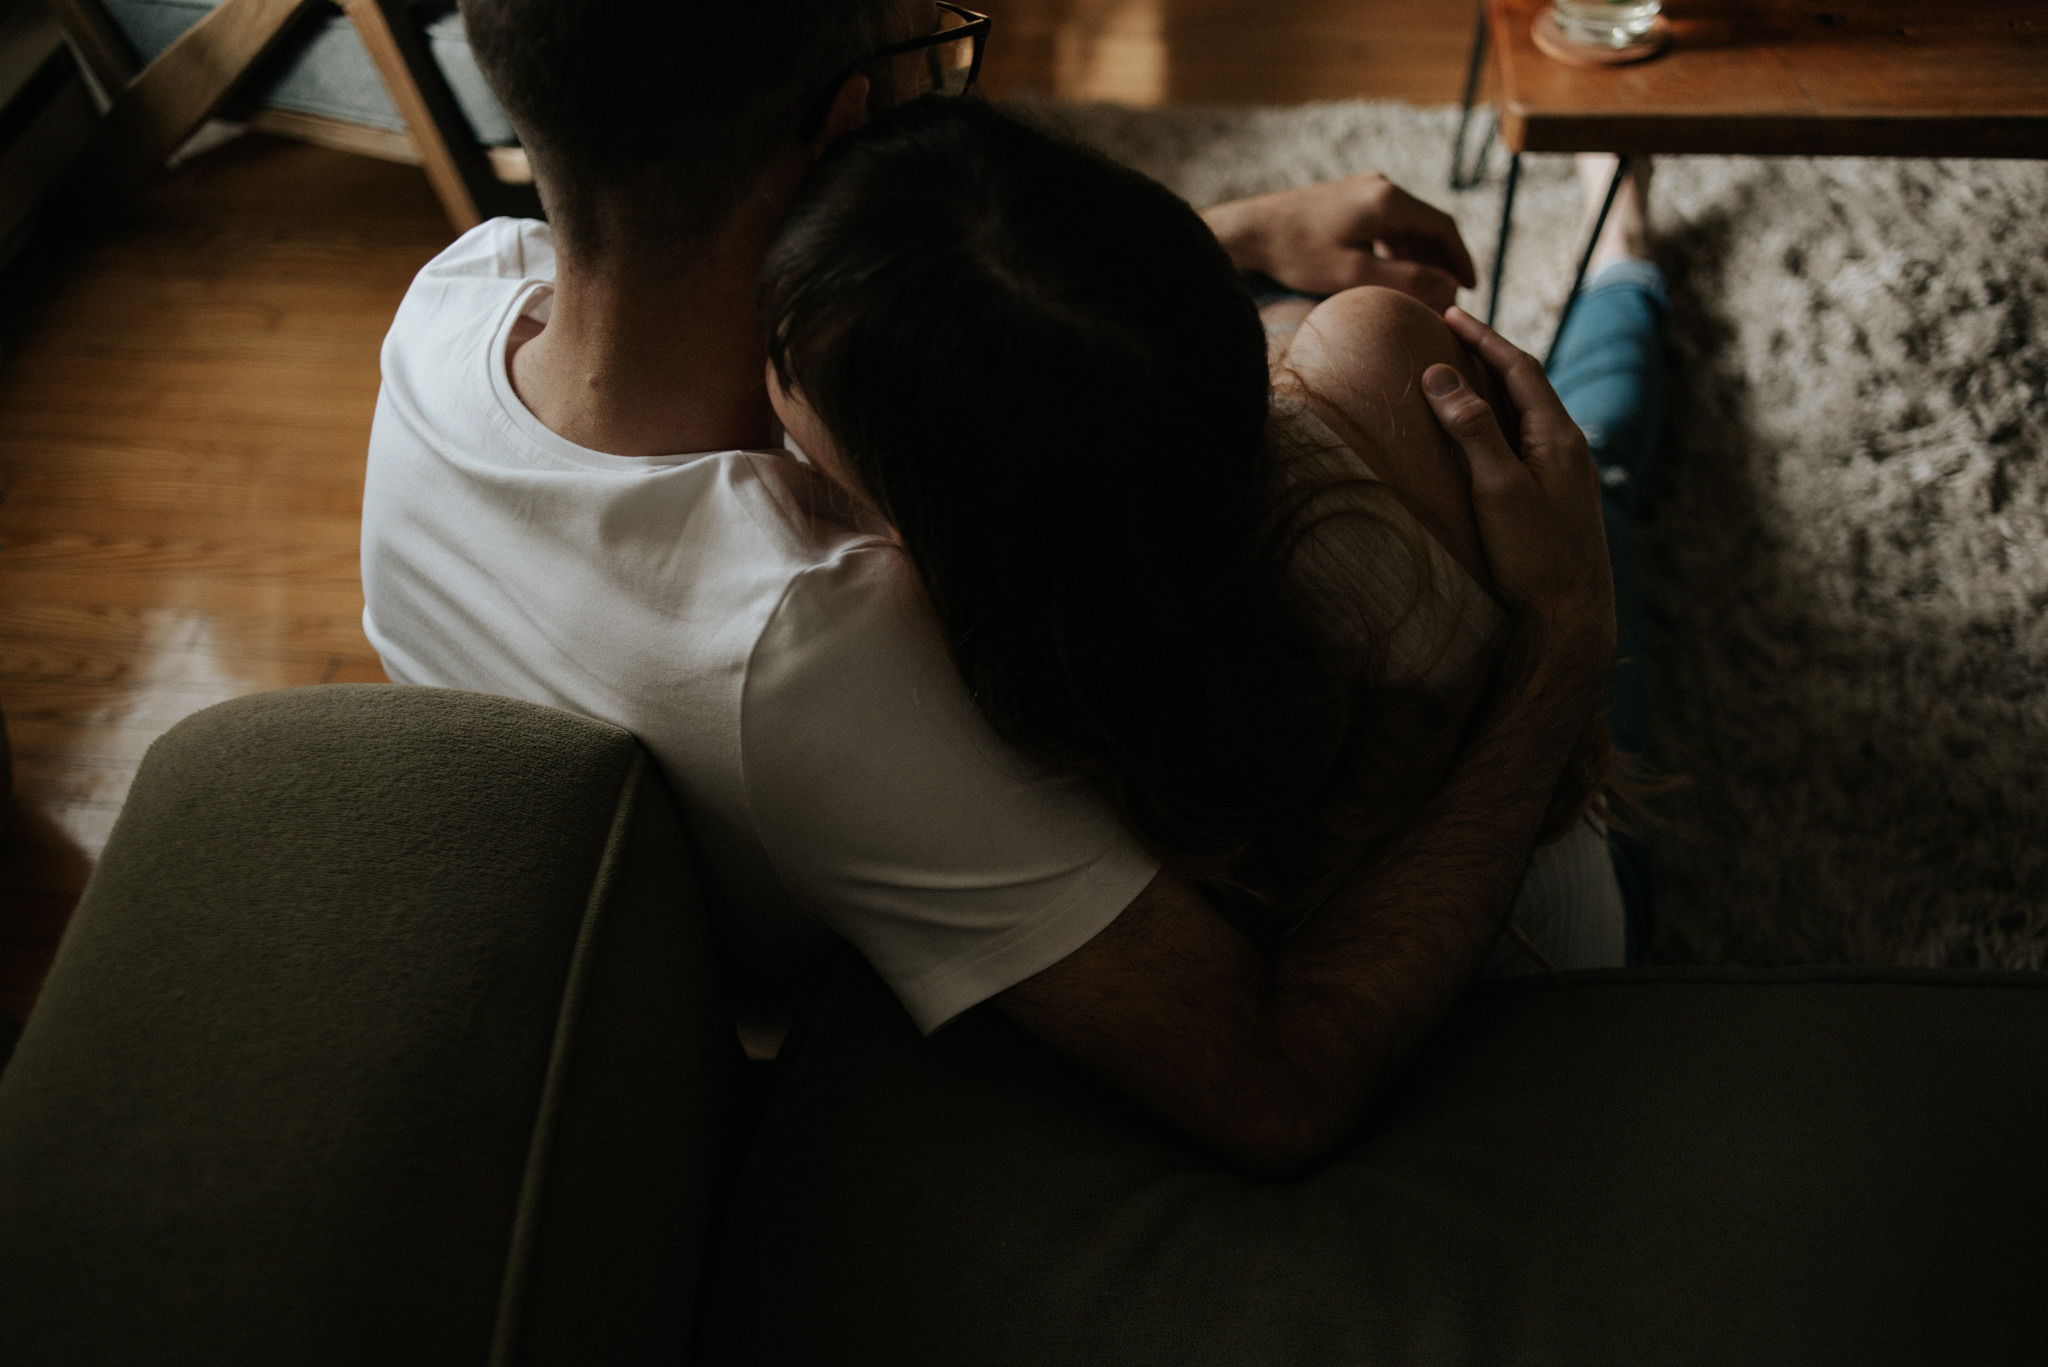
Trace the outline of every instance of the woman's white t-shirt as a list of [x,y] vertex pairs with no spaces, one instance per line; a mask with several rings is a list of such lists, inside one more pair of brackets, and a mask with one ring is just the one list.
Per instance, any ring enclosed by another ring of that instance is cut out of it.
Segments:
[[826,481],[784,449],[624,458],[584,449],[549,431],[515,396],[504,364],[509,334],[522,313],[546,321],[555,261],[546,224],[498,218],[467,233],[419,273],[387,336],[364,494],[362,554],[366,631],[393,681],[509,695],[598,717],[634,732],[656,757],[683,806],[728,952],[741,960],[743,981],[773,981],[841,936],[872,962],[925,1030],[1066,957],[1115,918],[1158,869],[1093,793],[1025,762],[995,737],[968,697],[899,549],[844,508]]

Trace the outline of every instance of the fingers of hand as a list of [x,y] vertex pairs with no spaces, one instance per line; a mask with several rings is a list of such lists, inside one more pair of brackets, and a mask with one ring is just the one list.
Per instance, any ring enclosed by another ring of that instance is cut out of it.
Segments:
[[1449,215],[1387,181],[1378,205],[1378,235],[1401,257],[1442,267],[1458,282],[1468,287],[1476,285],[1476,275],[1470,255],[1454,220]]
[[[1245,203],[1270,207],[1266,216],[1283,229],[1273,236],[1265,271],[1295,288],[1326,294],[1366,283],[1401,289],[1440,311],[1452,302],[1458,284],[1472,285],[1476,279],[1471,260],[1452,218],[1408,193],[1376,172],[1364,172],[1336,181],[1284,191]],[[1374,250],[1411,270],[1391,275],[1375,266]]]
[[1490,405],[1473,391],[1456,369],[1443,363],[1430,366],[1422,376],[1423,391],[1440,425],[1466,455],[1476,496],[1503,493],[1529,478],[1506,441]]
[[1499,375],[1511,401],[1524,418],[1542,409],[1555,408],[1561,413],[1562,407],[1539,362],[1461,309],[1453,308],[1445,313],[1446,322]]
[[1518,413],[1525,453],[1537,448],[1584,451],[1584,437],[1567,412],[1538,360],[1459,308],[1452,308],[1443,315],[1452,329],[1498,373]]
[[1466,343],[1479,353],[1504,376],[1519,363],[1534,364],[1534,358],[1502,337],[1490,327],[1462,309],[1454,308],[1445,312],[1445,321]]
[[[1577,462],[1567,459],[1574,447],[1535,441],[1530,426],[1523,427],[1525,461],[1511,450],[1492,409],[1453,366],[1438,364],[1424,370],[1421,386],[1440,424],[1467,455],[1474,509],[1487,562],[1504,601],[1548,624],[1545,630],[1578,641],[1592,641],[1597,633],[1573,623],[1596,623],[1612,614],[1597,487],[1581,433],[1565,414],[1535,361],[1469,318],[1473,326],[1458,328],[1459,334],[1504,375],[1510,395],[1528,418],[1539,418],[1549,410],[1529,403],[1547,396],[1565,435],[1576,442]],[[1452,310],[1453,327],[1464,316]],[[1542,393],[1528,390],[1531,377]]]
[[1459,255],[1439,240],[1406,233],[1398,233],[1377,239],[1373,244],[1375,253],[1383,259],[1414,262],[1436,268],[1452,280],[1469,285]]

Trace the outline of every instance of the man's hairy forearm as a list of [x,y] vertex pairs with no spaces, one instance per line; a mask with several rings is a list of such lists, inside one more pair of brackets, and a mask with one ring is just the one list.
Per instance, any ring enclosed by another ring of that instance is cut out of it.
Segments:
[[1365,868],[1275,951],[1270,960],[1262,1024],[1274,1059],[1300,1090],[1301,1123],[1324,1133],[1304,1146],[1320,1150],[1355,1126],[1464,992],[1502,927],[1523,878],[1553,788],[1592,710],[1583,671],[1540,660],[1525,639],[1510,647],[1491,696],[1446,784],[1390,851]]
[[996,999],[1013,1017],[1199,1142],[1263,1176],[1286,1176],[1324,1157],[1354,1129],[1468,984],[1512,904],[1554,785],[1592,710],[1604,673],[1569,662],[1585,652],[1544,652],[1524,637],[1511,645],[1465,748],[1439,794],[1389,853],[1365,868],[1272,954],[1263,955],[1221,917],[1196,885],[1163,871],[1095,940]]

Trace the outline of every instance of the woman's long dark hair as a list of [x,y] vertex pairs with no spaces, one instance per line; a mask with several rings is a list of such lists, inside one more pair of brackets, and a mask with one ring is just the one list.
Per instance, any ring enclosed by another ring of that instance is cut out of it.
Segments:
[[[1022,751],[1090,781],[1167,868],[1271,903],[1359,853],[1358,838],[1391,829],[1404,784],[1443,772],[1458,739],[1431,728],[1426,700],[1373,690],[1325,652],[1287,584],[1266,450],[1269,384],[1263,326],[1226,252],[1189,206],[1154,181],[972,101],[920,101],[890,112],[831,148],[804,189],[762,266],[760,298],[772,363],[837,438],[854,475],[896,529],[933,605],[960,674],[994,729]],[[1332,776],[1362,733],[1355,721],[1407,707],[1415,723],[1381,760],[1385,800],[1338,802],[1353,813],[1319,850],[1294,835],[1306,813],[1330,810]]]

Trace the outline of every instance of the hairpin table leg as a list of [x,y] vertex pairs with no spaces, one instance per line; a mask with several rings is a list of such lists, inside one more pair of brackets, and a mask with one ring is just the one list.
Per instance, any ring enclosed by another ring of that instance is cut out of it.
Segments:
[[1521,166],[1521,153],[1513,153],[1510,160],[1503,195],[1500,223],[1491,274],[1491,279],[1486,322],[1492,327],[1496,316],[1500,296],[1504,265],[1510,238],[1513,211]]
[[1618,193],[1619,188],[1630,167],[1630,157],[1621,154],[1592,229],[1579,258],[1570,289],[1561,310],[1555,332],[1544,360],[1547,368],[1583,287],[1590,260]]
[[1464,190],[1476,186],[1483,177],[1487,155],[1497,131],[1497,116],[1491,120],[1469,170],[1464,164],[1469,122],[1473,109],[1488,43],[1488,29],[1484,0],[1480,0],[1461,104],[1459,123],[1455,137],[1449,183],[1451,190]]

